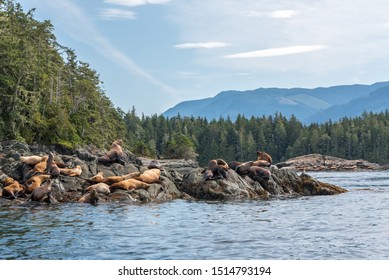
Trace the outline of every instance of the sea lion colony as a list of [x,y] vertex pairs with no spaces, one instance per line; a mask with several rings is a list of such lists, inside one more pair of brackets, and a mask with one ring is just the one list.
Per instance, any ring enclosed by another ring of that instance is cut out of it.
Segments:
[[[62,176],[79,176],[83,173],[80,165],[73,167],[67,167],[62,163],[61,159],[55,159],[54,155],[51,151],[48,155],[40,156],[24,156],[20,157],[20,162],[23,163],[23,174],[24,178],[23,182],[18,182],[9,176],[2,181],[3,186],[1,194],[3,198],[15,199],[17,197],[28,197],[27,201],[33,201],[56,202],[50,194],[53,187],[57,187],[53,179]],[[153,160],[150,163],[147,170],[143,172],[133,172],[120,176],[114,176],[104,177],[102,171],[90,178],[85,179],[86,186],[77,202],[84,202],[96,204],[99,199],[99,195],[107,195],[118,190],[132,191],[140,188],[145,189],[149,188],[151,183],[163,184],[160,178],[162,167],[158,161]],[[257,181],[269,180],[271,176],[270,170],[265,169],[271,165],[271,157],[267,154],[263,152],[258,152],[258,157],[256,161],[242,162],[233,161],[228,164],[222,159],[212,159],[203,171],[203,180],[216,180],[228,178],[228,170],[233,170],[242,176],[249,176],[252,180]],[[121,147],[122,141],[118,139],[112,143],[111,150],[105,155],[97,159],[98,164],[110,164],[114,162],[125,164],[125,159],[123,151]]]

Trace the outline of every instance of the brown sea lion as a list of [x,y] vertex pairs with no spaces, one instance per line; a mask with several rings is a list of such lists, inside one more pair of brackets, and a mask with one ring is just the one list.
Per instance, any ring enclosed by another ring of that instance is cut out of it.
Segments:
[[48,161],[47,159],[46,168],[46,173],[51,175],[53,177],[58,177],[60,174],[60,168],[59,168],[54,160],[54,156],[52,152],[49,152]]
[[38,174],[40,175],[36,175],[28,179],[25,183],[25,184],[27,188],[26,192],[29,193],[33,192],[33,190],[40,186],[42,183],[49,179],[50,179],[51,176],[47,174]]
[[158,169],[163,170],[163,169],[159,161],[155,160],[153,160],[149,163],[148,168],[148,169],[152,169],[154,168]]
[[122,141],[123,140],[120,139],[116,140],[112,143],[110,151],[106,154],[98,158],[98,163],[107,164],[117,162],[124,165],[125,163],[126,156],[123,151],[122,146]]
[[242,164],[238,166],[235,169],[236,173],[238,173],[240,175],[247,175],[250,171],[250,169],[251,165],[246,164]]
[[95,190],[98,192],[96,193],[109,194],[110,192],[110,186],[108,184],[104,183],[99,183],[92,185],[88,187],[84,190],[84,193],[89,192],[93,191],[91,190]]
[[79,176],[81,175],[82,171],[82,169],[80,165],[78,165],[74,168],[59,168],[59,170],[60,174],[72,177]]
[[127,179],[113,184],[110,186],[110,190],[122,189],[123,190],[132,190],[140,188],[148,188],[150,185],[144,182],[134,179]]
[[270,155],[265,152],[259,151],[257,151],[257,160],[264,160],[270,163],[271,165],[272,163],[272,159]]
[[94,205],[96,204],[99,199],[98,193],[96,189],[93,189],[92,191],[82,196],[78,201],[80,203],[90,203]]
[[[208,164],[208,168],[207,169],[211,170],[213,174],[213,177],[211,178],[221,179],[229,177],[227,175],[228,164],[223,160],[219,160],[221,159],[217,160],[210,160]],[[218,162],[222,163],[219,166]]]
[[50,192],[51,194],[52,180],[50,179],[48,179],[41,185],[33,190],[30,197],[29,197],[27,201],[31,201],[29,200],[36,201],[41,201],[46,198],[48,198],[50,202],[51,201]]
[[138,176],[133,178],[134,179],[150,184],[155,183],[161,183],[160,179],[161,170],[157,169],[150,169],[143,172],[143,173]]
[[209,169],[204,169],[203,172],[203,180],[212,180],[214,175],[213,176],[213,172]]
[[25,190],[23,186],[17,181],[10,177],[8,177],[3,180],[3,183],[2,196],[6,198],[11,198],[13,199],[23,194]]
[[251,166],[249,172],[250,170],[250,177],[255,180],[258,179],[257,177],[267,180],[269,180],[271,176],[271,172],[268,170],[262,167],[256,166]]

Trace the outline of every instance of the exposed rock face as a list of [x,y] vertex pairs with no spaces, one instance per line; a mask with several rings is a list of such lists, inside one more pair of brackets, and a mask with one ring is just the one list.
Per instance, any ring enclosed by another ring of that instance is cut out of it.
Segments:
[[308,154],[310,155],[299,156],[280,163],[275,164],[280,168],[287,167],[295,170],[304,171],[351,171],[374,170],[379,170],[388,169],[389,167],[359,159],[360,160],[348,160],[340,158],[318,154]]
[[[320,182],[305,174],[298,176],[295,171],[288,169],[279,169],[274,166],[269,169],[272,173],[270,180],[260,179],[255,181],[248,177],[241,176],[231,169],[227,171],[227,179],[205,180],[202,173],[203,169],[198,166],[197,162],[184,160],[159,160],[162,170],[159,180],[145,187],[129,190],[115,190],[106,194],[98,194],[99,202],[122,201],[131,203],[148,202],[154,201],[158,202],[181,198],[185,199],[222,200],[267,199],[271,197],[309,195],[338,194],[346,190],[335,186]],[[0,195],[3,178],[11,177],[23,184],[27,181],[26,175],[31,168],[26,164],[20,162],[20,156],[44,155],[53,150],[55,154],[55,161],[60,163],[70,168],[80,165],[82,169],[82,175],[73,177],[61,175],[53,179],[51,196],[58,202],[76,202],[81,198],[87,187],[91,185],[90,178],[101,172],[104,178],[112,176],[119,176],[136,172],[144,173],[152,159],[142,158],[136,158],[130,152],[125,164],[114,163],[110,165],[98,164],[97,160],[99,152],[85,149],[66,151],[62,155],[53,147],[30,146],[14,141],[5,141],[0,144]],[[28,194],[13,200],[0,198],[0,205],[22,203],[27,200]]]
[[308,175],[303,173],[299,176],[295,171],[288,169],[279,169],[271,166],[270,170],[272,174],[269,180],[254,181],[249,178],[240,176],[234,170],[228,170],[228,179],[208,180],[204,180],[200,169],[197,169],[185,175],[181,186],[179,189],[198,199],[214,200],[243,199],[264,199],[274,197],[282,197],[308,195],[329,195],[342,193],[347,191],[339,187],[329,184],[320,182]]

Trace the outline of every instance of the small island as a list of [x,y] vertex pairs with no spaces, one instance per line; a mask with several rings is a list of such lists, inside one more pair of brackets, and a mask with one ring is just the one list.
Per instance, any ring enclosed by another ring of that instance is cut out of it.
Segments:
[[[63,203],[84,202],[97,203],[118,201],[132,203],[162,202],[177,199],[215,201],[242,200],[256,200],[317,195],[333,195],[342,193],[346,190],[338,186],[321,182],[303,172],[299,175],[294,169],[271,165],[255,168],[263,172],[251,177],[249,172],[239,174],[234,168],[223,166],[223,176],[214,176],[206,177],[205,173],[209,167],[201,167],[195,160],[173,159],[154,159],[138,157],[128,151],[124,151],[125,158],[120,161],[107,162],[101,163],[100,159],[110,151],[93,151],[86,149],[73,149],[61,150],[57,147],[51,147],[35,145],[29,145],[13,140],[0,142],[0,180],[3,193],[5,183],[7,178],[11,178],[22,186],[23,190],[12,197],[1,196],[0,205],[10,205],[30,203],[37,203],[31,200],[31,195],[25,190],[32,185],[32,174],[44,176],[39,185],[45,185],[44,181],[50,180],[50,199],[42,198],[38,203]],[[46,167],[40,171],[34,166],[25,161],[39,156],[42,162],[46,162]],[[47,163],[51,154],[56,166],[60,166],[58,174],[50,173]],[[157,178],[149,181],[144,177],[151,169],[158,169]],[[80,174],[67,172],[79,166],[81,170]],[[125,180],[129,182],[135,181],[144,182],[135,185],[123,184]],[[101,187],[101,183],[109,186],[105,188]],[[100,189],[94,186],[100,184]],[[221,168],[218,164],[216,170]]]

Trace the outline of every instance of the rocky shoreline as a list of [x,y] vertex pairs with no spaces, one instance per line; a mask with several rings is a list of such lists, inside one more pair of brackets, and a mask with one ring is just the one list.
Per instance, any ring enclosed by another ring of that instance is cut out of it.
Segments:
[[[93,193],[99,203],[119,201],[130,203],[162,202],[176,199],[221,201],[232,200],[265,199],[317,195],[331,195],[343,193],[347,190],[340,187],[318,181],[314,178],[304,173],[299,175],[296,171],[290,168],[281,168],[274,165],[265,168],[272,174],[268,179],[259,178],[254,180],[247,176],[240,175],[232,169],[226,170],[226,178],[214,178],[206,181],[203,174],[204,168],[199,166],[197,162],[189,160],[157,160],[161,166],[161,172],[158,180],[143,187],[129,190],[117,189],[102,193]],[[59,147],[49,147],[34,145],[28,145],[15,141],[5,141],[0,143],[0,182],[3,183],[5,178],[11,177],[23,186],[27,180],[26,175],[32,169],[27,164],[21,162],[21,157],[36,155],[45,156],[51,152],[55,155],[54,160],[66,168],[73,168],[78,165],[82,168],[81,176],[69,176],[61,174],[52,179],[51,196],[55,202],[62,203],[78,202],[91,184],[91,178],[101,173],[104,178],[129,174],[142,174],[147,171],[152,159],[140,158],[127,151],[125,163],[99,164],[97,159],[106,152],[89,149],[82,149],[72,150]],[[31,195],[26,194],[13,198],[0,197],[0,206],[9,205],[25,204]],[[4,186],[0,183],[0,194]]]
[[296,171],[370,171],[389,170],[389,165],[383,165],[376,163],[372,163],[365,160],[360,159],[354,160],[349,160],[336,157],[319,154],[311,154],[292,158],[284,162],[277,163],[276,166],[279,168],[289,168]]

